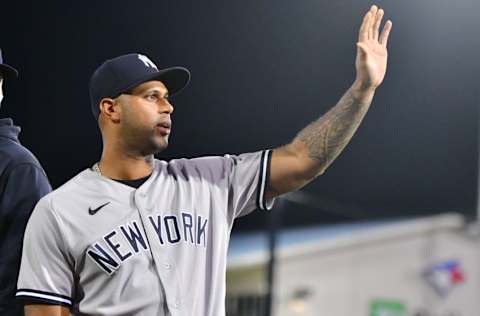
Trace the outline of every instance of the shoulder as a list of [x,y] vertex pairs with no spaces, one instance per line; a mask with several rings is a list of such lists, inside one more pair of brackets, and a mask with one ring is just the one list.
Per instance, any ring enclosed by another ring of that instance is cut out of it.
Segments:
[[199,177],[214,181],[223,179],[228,177],[235,171],[236,167],[240,165],[248,168],[253,167],[254,169],[256,165],[266,153],[266,151],[258,151],[256,152],[245,153],[238,155],[226,154],[222,156],[207,156],[189,159],[184,158],[178,159],[174,159],[168,162],[156,160],[156,167],[160,172],[177,177],[182,177],[188,180],[190,177]]
[[39,202],[39,204],[42,203],[46,207],[50,209],[54,210],[56,204],[71,200],[75,198],[75,196],[81,195],[84,190],[89,187],[89,182],[94,181],[93,172],[89,169],[85,169],[69,180],[42,198]]
[[217,179],[225,177],[231,169],[234,162],[229,154],[224,156],[207,156],[188,159],[186,158],[174,159],[168,162],[158,160],[157,165],[160,171],[175,176],[179,176],[187,178],[192,177],[199,177]]
[[0,160],[4,170],[10,170],[23,165],[29,165],[39,169],[44,173],[43,169],[40,164],[38,160],[32,152],[20,144],[8,141],[2,141],[0,145]]
[[239,155],[231,154],[226,154],[222,156],[206,156],[187,159],[188,158],[173,159],[168,162],[161,160],[156,160],[156,168],[162,170],[162,169],[173,170],[195,170],[199,171],[204,170],[221,170],[228,169],[242,162],[259,160],[270,152],[270,150],[264,150],[260,151],[244,153]]

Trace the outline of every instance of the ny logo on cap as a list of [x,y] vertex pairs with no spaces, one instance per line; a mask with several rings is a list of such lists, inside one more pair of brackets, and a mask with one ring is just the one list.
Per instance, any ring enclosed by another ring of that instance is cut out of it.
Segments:
[[157,66],[146,56],[144,55],[138,54],[138,59],[143,62],[146,67],[149,67],[154,68],[158,70]]

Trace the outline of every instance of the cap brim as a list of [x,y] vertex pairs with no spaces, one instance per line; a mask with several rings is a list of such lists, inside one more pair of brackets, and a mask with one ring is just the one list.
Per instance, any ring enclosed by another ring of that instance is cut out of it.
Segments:
[[155,80],[161,81],[165,85],[168,90],[169,96],[172,96],[179,93],[181,90],[187,86],[190,80],[191,76],[189,70],[183,67],[172,67],[170,68],[162,69],[155,73],[148,74],[148,75],[138,79],[135,82],[131,83],[126,87],[121,89],[118,93],[120,94],[128,91],[145,82]]
[[14,68],[7,64],[0,64],[0,74],[2,74],[4,78],[9,79],[14,79],[18,77],[18,71]]

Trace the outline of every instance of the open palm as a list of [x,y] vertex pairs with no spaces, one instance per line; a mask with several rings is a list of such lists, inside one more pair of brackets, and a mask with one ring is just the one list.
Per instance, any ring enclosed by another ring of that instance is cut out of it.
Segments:
[[364,17],[363,22],[360,28],[357,49],[356,66],[357,76],[356,80],[360,83],[363,88],[370,88],[374,89],[380,85],[384,79],[387,67],[388,54],[387,49],[387,44],[389,35],[392,28],[392,23],[389,19],[386,23],[380,35],[379,31],[384,12],[376,6],[372,6],[368,13]]

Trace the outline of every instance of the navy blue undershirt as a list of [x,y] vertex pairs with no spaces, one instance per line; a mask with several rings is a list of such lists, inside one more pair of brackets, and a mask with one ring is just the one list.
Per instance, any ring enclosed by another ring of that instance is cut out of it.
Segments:
[[114,180],[121,183],[137,189],[144,183],[146,182],[151,175],[151,174],[147,176],[142,178],[131,180],[124,180],[112,179]]

